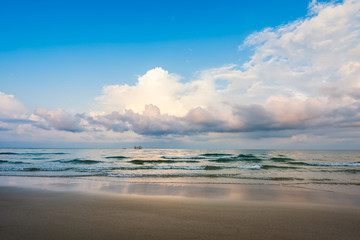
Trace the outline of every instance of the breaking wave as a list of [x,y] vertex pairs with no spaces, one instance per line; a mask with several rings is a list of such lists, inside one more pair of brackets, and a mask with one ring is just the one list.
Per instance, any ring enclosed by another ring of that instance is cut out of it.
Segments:
[[355,167],[360,167],[360,162],[356,162],[352,163],[306,163],[307,165],[320,166],[338,166]]

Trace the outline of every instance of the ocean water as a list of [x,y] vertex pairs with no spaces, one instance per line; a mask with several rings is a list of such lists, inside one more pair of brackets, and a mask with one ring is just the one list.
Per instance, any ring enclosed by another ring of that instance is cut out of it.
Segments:
[[218,183],[249,184],[311,184],[360,185],[360,151],[333,151],[273,150],[215,150],[127,149],[0,149],[0,176],[18,176],[37,177],[103,179],[129,182],[160,183]]

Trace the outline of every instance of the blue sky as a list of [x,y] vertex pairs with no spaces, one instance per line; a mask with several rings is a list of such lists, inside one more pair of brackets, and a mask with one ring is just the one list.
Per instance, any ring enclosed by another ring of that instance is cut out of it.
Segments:
[[[152,147],[206,147],[206,141],[209,147],[250,148],[356,148],[360,140],[356,136],[360,121],[357,112],[359,101],[357,91],[359,87],[358,73],[354,70],[358,62],[357,51],[360,40],[357,33],[359,20],[358,1],[284,1],[71,1],[5,1],[0,2],[0,96],[3,102],[0,108],[0,146],[45,146],[114,147],[139,143]],[[324,60],[343,56],[336,61]],[[286,109],[295,109],[286,114]],[[342,22],[342,26],[331,21]]]
[[[198,71],[227,64],[237,64],[245,61],[249,55],[248,51],[237,51],[238,47],[247,35],[269,26],[276,26],[306,16],[308,1],[131,1],[11,1],[3,1],[0,10],[0,30],[4,37],[0,38],[0,69],[1,90],[15,95],[31,108],[40,103],[49,108],[66,107],[74,107],[73,101],[80,103],[75,107],[78,111],[87,109],[92,99],[101,93],[101,89],[105,84],[134,83],[137,77],[152,68],[160,66],[171,72],[175,72],[189,79]],[[54,94],[55,90],[66,94]]]
[[2,23],[1,30],[5,32],[7,37],[1,40],[1,49],[5,51],[30,48],[34,49],[48,47],[100,44],[117,44],[136,43],[141,44],[153,42],[160,42],[228,37],[229,36],[243,36],[268,26],[275,26],[304,16],[307,12],[308,1],[288,1],[284,0],[266,1],[231,1],[227,0],[219,1],[105,1],[21,1],[14,0],[9,1],[2,1],[1,16]]

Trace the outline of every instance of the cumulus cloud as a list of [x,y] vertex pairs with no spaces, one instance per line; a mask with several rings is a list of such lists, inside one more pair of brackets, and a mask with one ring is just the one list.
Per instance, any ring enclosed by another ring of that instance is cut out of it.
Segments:
[[231,65],[199,72],[195,80],[184,82],[179,75],[170,73],[161,68],[155,68],[140,76],[135,86],[117,85],[106,86],[103,90],[103,95],[97,98],[97,109],[92,114],[91,120],[114,131],[133,131],[140,134],[184,134],[214,132],[237,132],[276,131],[290,129],[294,130],[321,127],[355,127],[359,125],[360,77],[360,1],[347,0],[342,3],[319,3],[313,0],[309,6],[309,14],[305,18],[273,28],[268,28],[250,35],[239,48],[252,48],[254,52],[249,61],[240,66]]
[[181,100],[187,90],[187,85],[179,82],[181,77],[175,74],[171,74],[159,67],[148,71],[147,73],[139,77],[136,86],[122,85],[112,85],[104,87],[102,96],[95,98],[99,105],[98,109],[103,112],[122,111],[129,109],[137,113],[143,111],[145,105],[149,104],[153,104],[161,108],[164,112],[175,115],[182,114],[186,111]]

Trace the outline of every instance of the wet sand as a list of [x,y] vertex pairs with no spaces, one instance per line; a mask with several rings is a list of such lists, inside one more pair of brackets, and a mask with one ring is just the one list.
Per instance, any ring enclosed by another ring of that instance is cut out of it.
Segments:
[[[43,189],[0,186],[0,239],[146,239],[266,239],[359,239],[360,233],[360,208],[355,206],[348,207],[340,204],[334,205],[322,205],[318,203],[314,203],[283,201],[254,201],[234,199],[208,198],[194,198],[174,196],[154,195],[148,196],[142,195],[97,193],[74,191],[54,191]],[[256,186],[249,187],[256,190]]]

